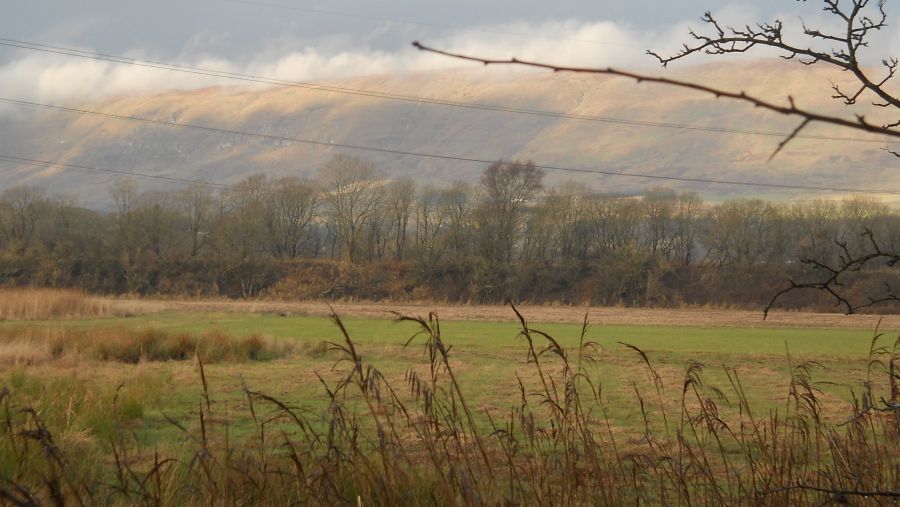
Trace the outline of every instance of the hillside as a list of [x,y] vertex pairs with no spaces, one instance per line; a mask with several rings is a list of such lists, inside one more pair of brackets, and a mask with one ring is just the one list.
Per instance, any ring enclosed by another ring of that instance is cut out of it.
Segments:
[[[540,164],[693,177],[875,188],[900,188],[898,160],[884,150],[885,144],[798,139],[771,163],[766,161],[777,145],[779,137],[651,127],[474,110],[403,102],[295,88],[258,88],[236,87],[178,91],[122,97],[80,106],[111,113],[332,142],[487,159],[532,159]],[[254,173],[312,176],[336,150],[304,144],[60,113],[31,112],[0,117],[0,154],[228,183]],[[400,76],[365,77],[330,83],[342,87],[450,100],[613,118],[745,130],[790,131],[797,122],[746,106],[676,89],[595,76],[475,69]],[[666,74],[729,89],[746,91],[781,101],[790,93],[806,108],[848,114],[830,95],[829,82],[843,82],[847,76],[824,69],[770,60],[709,64]],[[88,205],[104,201],[110,176],[20,165],[0,172],[0,188],[27,183],[73,194]],[[478,164],[349,151],[374,160],[388,177],[411,175],[421,182],[476,181],[484,166]],[[547,176],[550,183],[571,179],[598,189],[629,192],[660,185],[659,181],[553,172]],[[667,185],[697,191],[712,199],[737,195],[792,197],[759,189],[691,184]],[[807,130],[806,134],[862,137],[859,133],[818,126]]]

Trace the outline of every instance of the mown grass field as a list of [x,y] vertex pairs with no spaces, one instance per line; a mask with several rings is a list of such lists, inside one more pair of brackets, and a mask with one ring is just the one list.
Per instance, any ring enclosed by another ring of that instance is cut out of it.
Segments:
[[[639,354],[623,345],[627,343],[643,350],[659,373],[667,394],[665,402],[669,409],[677,412],[685,370],[693,360],[704,364],[704,383],[729,391],[725,368],[733,368],[739,375],[749,401],[758,410],[776,410],[783,404],[790,385],[791,366],[815,360],[812,375],[822,393],[821,400],[827,416],[845,417],[853,388],[857,393],[866,379],[867,359],[875,329],[747,328],[634,325],[591,325],[584,340],[596,342],[596,361],[590,369],[592,379],[599,385],[612,423],[623,431],[641,424],[638,396],[649,397],[654,387]],[[201,334],[215,329],[235,338],[256,335],[293,346],[286,357],[264,361],[222,362],[205,366],[210,390],[219,416],[241,434],[249,418],[241,409],[245,401],[244,387],[269,394],[313,415],[327,405],[328,398],[319,377],[330,383],[338,382],[345,369],[324,343],[343,340],[338,327],[327,318],[265,314],[185,312],[169,311],[151,315],[48,321],[2,322],[0,332],[22,329],[123,330],[156,330],[165,332]],[[196,420],[202,385],[195,361],[181,361],[127,364],[112,361],[60,360],[36,365],[6,365],[0,375],[0,383],[13,386],[38,401],[49,386],[77,385],[103,396],[116,396],[116,390],[132,394],[135,404],[127,425],[144,442],[154,444],[171,441],[177,431],[169,419],[187,423]],[[516,322],[441,321],[443,339],[452,347],[450,358],[480,422],[487,423],[487,414],[501,417],[520,401],[519,377],[529,389],[533,388],[534,371],[526,361],[527,349]],[[420,341],[405,342],[418,330],[411,323],[395,323],[388,319],[342,319],[364,360],[378,368],[395,388],[404,387],[406,371],[423,369],[427,363]],[[582,325],[528,323],[556,338],[575,357]],[[84,432],[104,431],[97,415],[86,415]],[[892,330],[884,330],[883,344],[893,344]]]

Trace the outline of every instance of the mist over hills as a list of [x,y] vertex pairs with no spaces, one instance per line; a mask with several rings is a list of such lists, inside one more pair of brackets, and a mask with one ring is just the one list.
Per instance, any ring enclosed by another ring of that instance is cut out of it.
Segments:
[[[777,136],[740,134],[579,120],[413,103],[297,88],[236,86],[126,96],[75,106],[116,114],[313,140],[480,159],[530,159],[545,165],[674,176],[840,187],[900,189],[900,161],[885,150],[885,143],[797,139],[771,162],[767,161],[781,138]],[[337,152],[372,159],[387,177],[411,176],[421,183],[441,184],[455,180],[477,181],[484,164],[330,148],[294,142],[37,110],[7,110],[0,118],[0,154],[95,167],[232,184],[254,173],[311,177]],[[771,132],[790,132],[798,121],[755,110],[750,106],[663,86],[639,85],[625,79],[582,75],[466,69],[399,76],[370,76],[330,83],[341,87],[472,103],[637,121]],[[772,60],[748,60],[686,68],[666,75],[783,101],[791,94],[803,108],[850,116],[852,112],[830,97],[830,83],[848,82],[848,76],[828,69]],[[0,188],[36,184],[55,192],[65,192],[87,206],[101,206],[108,201],[107,188],[116,176],[4,163],[0,168]],[[655,185],[696,191],[709,200],[736,196],[782,198],[799,197],[801,193],[752,188],[549,171],[546,181],[551,185],[570,180],[599,191],[632,193]],[[804,132],[809,135],[863,138],[861,133],[815,125]],[[169,189],[178,185],[137,179],[145,189]]]

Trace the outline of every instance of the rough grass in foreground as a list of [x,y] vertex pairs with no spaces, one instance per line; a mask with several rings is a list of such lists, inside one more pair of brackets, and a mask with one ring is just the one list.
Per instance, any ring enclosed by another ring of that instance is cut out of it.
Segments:
[[[198,362],[200,390],[193,422],[170,421],[180,430],[182,450],[161,453],[130,439],[126,423],[136,409],[121,411],[114,419],[119,428],[104,449],[60,438],[61,411],[52,409],[46,418],[42,409],[16,403],[16,386],[0,394],[0,499],[19,505],[54,503],[121,505],[673,505],[890,505],[900,499],[900,389],[897,382],[898,342],[887,342],[877,332],[870,344],[868,377],[840,423],[823,419],[812,362],[790,363],[790,384],[780,409],[763,414],[748,402],[738,371],[725,367],[727,385],[707,384],[704,365],[692,362],[677,385],[663,384],[648,353],[623,343],[644,365],[635,375],[650,382],[635,382],[633,410],[644,420],[636,438],[625,437],[606,418],[608,409],[596,368],[596,344],[586,339],[586,323],[576,348],[568,348],[521,317],[520,337],[531,382],[520,380],[507,416],[481,423],[461,384],[439,321],[432,315],[427,319],[399,317],[419,327],[409,346],[423,346],[424,358],[419,368],[411,369],[402,384],[390,384],[376,366],[364,361],[341,320],[334,317],[343,339],[328,345],[342,377],[335,384],[320,380],[328,402],[312,414],[245,385],[242,408],[253,420],[252,432],[237,438],[210,392],[203,362]],[[91,396],[68,387],[61,396],[80,400]],[[667,409],[667,399],[678,399],[678,409]]]

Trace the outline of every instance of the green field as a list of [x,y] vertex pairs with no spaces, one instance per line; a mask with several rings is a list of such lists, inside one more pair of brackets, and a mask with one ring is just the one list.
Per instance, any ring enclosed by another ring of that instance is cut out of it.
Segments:
[[[727,396],[731,389],[724,368],[732,368],[738,373],[748,399],[757,412],[781,408],[789,390],[791,366],[814,360],[813,379],[823,394],[820,400],[827,416],[845,417],[852,389],[858,392],[866,378],[867,358],[874,331],[772,328],[673,327],[640,325],[632,326],[589,326],[584,340],[597,343],[595,362],[588,369],[590,377],[600,388],[610,419],[620,428],[631,428],[641,420],[636,391],[646,398],[655,393],[646,368],[637,353],[620,344],[627,343],[643,349],[664,383],[667,410],[679,409],[682,382],[688,365],[695,361],[704,364],[704,386],[717,387]],[[338,354],[327,349],[322,342],[343,340],[338,328],[327,318],[259,314],[170,312],[145,316],[45,322],[5,322],[0,329],[32,328],[113,329],[145,329],[197,333],[215,329],[236,337],[257,335],[297,345],[287,357],[268,361],[210,364],[206,368],[211,395],[223,418],[241,433],[248,416],[240,410],[245,399],[243,386],[275,397],[314,415],[329,401],[318,375],[333,385],[345,374],[346,363],[335,365]],[[128,424],[146,443],[168,440],[175,428],[166,420],[194,421],[202,389],[197,366],[193,361],[141,364],[77,362],[13,367],[0,374],[0,380],[39,398],[48,383],[72,382],[107,394],[120,385],[125,392],[134,392],[140,406],[139,415]],[[527,347],[515,322],[441,322],[443,340],[453,347],[449,355],[462,387],[483,423],[489,414],[501,417],[520,402],[517,376],[523,379],[528,389],[535,388],[533,366],[526,363]],[[408,370],[427,367],[421,338],[404,347],[404,343],[417,331],[416,324],[383,320],[347,318],[344,322],[364,361],[378,368],[399,393],[408,393],[404,378]],[[581,325],[528,323],[556,338],[576,361]],[[559,364],[546,354],[542,359],[550,372]],[[886,332],[881,344],[892,345],[894,336]],[[137,395],[152,385],[152,395]]]
[[[897,484],[898,434],[887,364],[870,365],[869,357],[896,363],[895,331],[883,333],[873,356],[873,330],[754,327],[631,325],[582,325],[528,323],[534,354],[517,322],[441,321],[440,338],[449,349],[449,361],[430,358],[426,338],[419,323],[367,318],[343,319],[350,341],[329,318],[268,313],[162,311],[130,313],[82,301],[79,318],[0,321],[0,495],[26,503],[32,492],[47,501],[57,495],[56,477],[64,477],[64,495],[84,503],[184,505],[303,504],[395,504],[583,504],[583,498],[604,498],[602,505],[693,503],[790,505],[822,503],[826,492],[854,488],[892,497]],[[36,315],[37,305],[21,305],[22,315]],[[875,409],[853,408],[862,395]],[[44,309],[66,308],[45,297]]]

